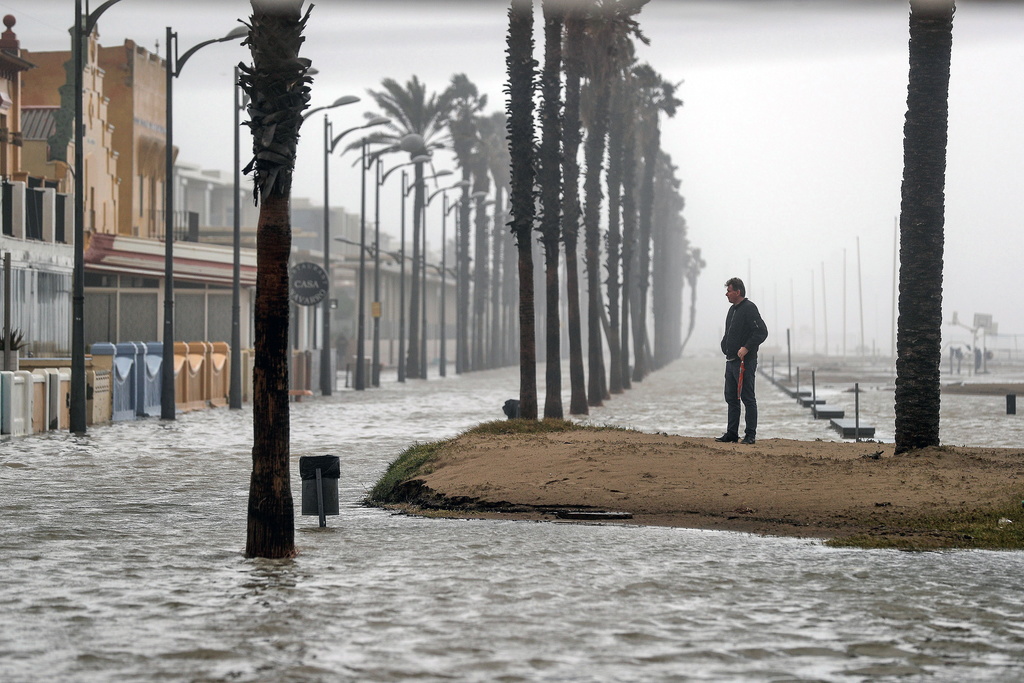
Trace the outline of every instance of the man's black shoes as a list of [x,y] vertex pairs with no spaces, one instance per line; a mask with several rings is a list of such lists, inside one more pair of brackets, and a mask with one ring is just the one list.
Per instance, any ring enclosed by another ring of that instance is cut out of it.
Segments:
[[747,435],[749,436],[744,436],[744,438],[739,443],[744,444],[751,445],[755,443],[755,438],[751,436]]
[[721,436],[715,439],[716,442],[733,443],[740,441],[738,435],[727,432]]

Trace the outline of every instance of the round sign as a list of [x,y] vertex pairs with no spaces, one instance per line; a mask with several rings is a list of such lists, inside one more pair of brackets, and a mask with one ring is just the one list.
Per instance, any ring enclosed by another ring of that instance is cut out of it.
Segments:
[[292,267],[290,271],[290,278],[291,300],[297,304],[306,306],[318,304],[326,297],[329,286],[328,276],[322,267],[312,262],[301,262]]

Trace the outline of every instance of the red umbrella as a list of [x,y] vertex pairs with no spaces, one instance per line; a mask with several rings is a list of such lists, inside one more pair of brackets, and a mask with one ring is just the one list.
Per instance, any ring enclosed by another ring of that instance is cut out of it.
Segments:
[[742,393],[743,384],[745,369],[745,363],[741,358],[741,363],[738,380],[737,394],[738,398]]

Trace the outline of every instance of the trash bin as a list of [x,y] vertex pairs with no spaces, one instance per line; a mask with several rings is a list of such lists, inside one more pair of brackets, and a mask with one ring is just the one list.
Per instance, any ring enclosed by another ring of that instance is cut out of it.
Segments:
[[304,456],[299,458],[299,468],[302,485],[301,515],[316,515],[320,517],[320,526],[326,526],[325,515],[339,515],[339,492],[338,483],[340,476],[340,460],[338,456]]

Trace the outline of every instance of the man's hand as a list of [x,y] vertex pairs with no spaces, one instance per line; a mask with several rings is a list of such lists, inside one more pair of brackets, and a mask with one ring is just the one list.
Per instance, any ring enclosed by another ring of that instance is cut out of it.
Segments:
[[748,349],[746,347],[742,347],[738,350],[737,354],[738,358],[742,361],[748,353]]

